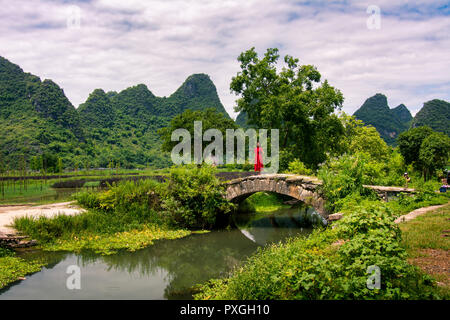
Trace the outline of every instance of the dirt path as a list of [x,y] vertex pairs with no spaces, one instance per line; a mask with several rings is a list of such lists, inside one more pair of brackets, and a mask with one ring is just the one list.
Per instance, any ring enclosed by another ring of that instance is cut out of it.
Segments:
[[75,205],[75,202],[70,202],[55,203],[44,205],[36,206],[26,205],[22,205],[0,206],[0,234],[15,234],[16,230],[11,227],[15,217],[30,216],[35,216],[33,217],[41,216],[52,217],[60,213],[67,215],[74,215],[80,213],[84,211],[83,209]]
[[413,219],[430,211],[432,211],[446,206],[450,204],[448,202],[447,204],[431,206],[427,207],[420,208],[410,212],[410,213],[403,215],[399,217],[395,220],[395,223],[397,223],[409,221]]

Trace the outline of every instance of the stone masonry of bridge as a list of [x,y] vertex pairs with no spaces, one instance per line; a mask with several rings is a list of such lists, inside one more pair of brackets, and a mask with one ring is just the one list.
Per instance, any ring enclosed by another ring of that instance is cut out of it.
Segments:
[[[252,175],[234,179],[224,182],[226,186],[226,199],[235,202],[240,202],[254,193],[264,191],[287,195],[293,198],[301,201],[315,208],[315,210],[325,218],[327,218],[329,214],[325,208],[325,199],[318,188],[322,183],[320,180],[314,177],[286,174],[261,174],[259,175]],[[381,199],[385,201],[389,201],[389,196],[395,195],[401,192],[406,193],[414,193],[415,189],[410,189],[398,187],[372,186],[366,185],[364,187],[374,190]]]

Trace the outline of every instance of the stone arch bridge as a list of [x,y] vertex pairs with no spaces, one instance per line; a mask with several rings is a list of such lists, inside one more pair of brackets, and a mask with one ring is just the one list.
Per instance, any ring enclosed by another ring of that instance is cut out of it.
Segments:
[[[315,208],[316,211],[326,219],[329,214],[325,208],[325,197],[321,194],[319,186],[323,183],[314,177],[286,174],[261,174],[259,175],[252,175],[223,182],[226,186],[226,199],[233,202],[240,202],[254,193],[263,191],[276,193],[286,195],[303,202]],[[374,190],[382,200],[388,201],[389,197],[401,192],[410,193],[414,193],[415,189],[410,189],[398,187],[390,187],[365,185],[364,187]]]

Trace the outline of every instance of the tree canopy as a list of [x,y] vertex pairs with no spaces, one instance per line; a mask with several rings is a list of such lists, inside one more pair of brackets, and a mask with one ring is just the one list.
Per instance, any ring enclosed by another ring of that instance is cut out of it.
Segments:
[[446,134],[439,132],[433,132],[424,139],[421,145],[419,156],[420,163],[423,165],[425,179],[429,178],[438,170],[444,168],[448,161],[450,154],[450,138]]
[[311,65],[299,65],[299,59],[286,55],[284,59],[284,66],[281,71],[277,71],[277,63],[279,58],[278,49],[270,47],[260,59],[254,48],[240,54],[238,59],[241,69],[232,79],[230,86],[231,91],[240,96],[237,100],[236,112],[245,112],[248,116],[249,124],[261,128],[280,130],[280,149],[303,162],[309,167],[315,167],[326,159],[326,152],[333,152],[337,143],[343,132],[342,124],[334,112],[342,107],[343,97],[341,92],[328,84],[326,80],[321,83],[321,76],[317,68]]
[[401,134],[398,139],[399,149],[405,160],[405,164],[411,164],[418,170],[422,170],[425,181],[430,178],[430,177],[436,170],[441,169],[447,164],[450,154],[450,138],[446,135],[439,132],[435,132],[430,128],[426,126],[413,128]]
[[420,148],[424,139],[431,134],[433,130],[426,126],[422,126],[424,127],[413,128],[401,134],[398,139],[398,145],[400,152],[403,156],[406,164],[413,164],[417,169],[421,168],[419,160]]
[[[209,108],[204,111],[198,110],[193,111],[189,109],[173,118],[168,126],[157,131],[162,138],[162,150],[169,152],[180,142],[176,141],[171,141],[172,132],[178,129],[187,129],[192,137],[194,137],[194,121],[202,121],[202,134],[209,129],[216,129],[221,132],[225,142],[226,129],[237,129],[238,127],[234,121],[223,114],[212,108]],[[202,142],[202,151],[206,145],[210,142]],[[191,152],[194,153],[194,145],[192,142],[191,147]]]

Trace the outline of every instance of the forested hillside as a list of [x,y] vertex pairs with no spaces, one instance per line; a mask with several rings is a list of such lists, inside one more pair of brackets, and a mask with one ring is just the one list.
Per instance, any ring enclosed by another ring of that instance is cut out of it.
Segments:
[[41,81],[38,77],[28,73],[24,73],[20,67],[0,57],[0,151],[1,163],[15,165],[34,155],[49,152],[57,153],[62,157],[68,157],[72,155],[74,150],[85,145],[85,136],[78,112],[66,97],[62,89],[50,80]]
[[101,89],[95,89],[77,110],[69,101],[60,87],[51,80],[41,81],[39,77],[26,73],[18,66],[0,57],[0,125],[2,129],[0,135],[0,161],[4,168],[15,168],[20,161],[31,161],[32,157],[47,154],[56,155],[62,159],[64,167],[105,167],[109,166],[134,167],[141,165],[157,167],[164,167],[170,165],[168,154],[161,151],[161,142],[157,130],[167,125],[173,117],[188,109],[197,110],[214,109],[229,117],[220,101],[215,86],[207,74],[192,74],[170,97],[156,97],[143,83],[118,92],[106,92]]
[[450,136],[450,103],[442,100],[435,99],[430,101],[425,102],[421,110],[416,114],[412,123],[412,127],[427,126],[431,127],[435,131],[442,132]]

